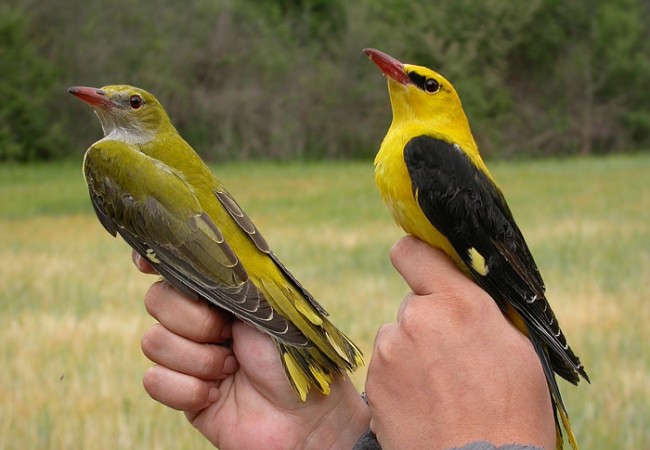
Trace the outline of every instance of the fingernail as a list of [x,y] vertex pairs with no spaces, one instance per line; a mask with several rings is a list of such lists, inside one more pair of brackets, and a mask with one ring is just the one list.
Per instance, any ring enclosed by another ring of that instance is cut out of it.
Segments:
[[219,391],[217,387],[215,386],[214,386],[209,389],[208,398],[209,399],[207,399],[209,403],[213,403],[218,399],[219,395]]
[[236,371],[237,367],[237,361],[234,355],[230,355],[225,358],[223,369],[223,373],[227,375],[233,374]]

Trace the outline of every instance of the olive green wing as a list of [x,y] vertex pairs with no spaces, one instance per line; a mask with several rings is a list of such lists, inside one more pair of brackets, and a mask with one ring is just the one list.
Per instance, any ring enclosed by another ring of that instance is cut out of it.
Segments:
[[275,311],[251,281],[235,253],[226,241],[216,225],[200,206],[193,189],[180,173],[120,142],[109,141],[92,146],[85,156],[84,171],[92,204],[101,223],[113,235],[119,234],[128,244],[149,261],[154,268],[177,289],[194,299],[203,298],[280,340],[298,346],[307,345],[307,340],[299,330]]
[[238,225],[242,231],[246,233],[258,249],[269,256],[275,265],[280,271],[288,282],[303,296],[316,311],[325,316],[329,315],[325,309],[318,303],[310,293],[292,274],[288,269],[271,250],[268,244],[252,221],[242,209],[236,201],[222,186],[215,190],[215,194],[219,201]]
[[[296,353],[287,347],[281,350],[284,355],[288,351],[308,375],[317,367],[333,369],[345,368],[352,371],[362,364],[362,354],[356,345],[327,319],[328,314],[325,310],[290,272],[271,250],[257,228],[229,193],[222,186],[217,185],[215,195],[234,221],[238,224],[239,229],[247,235],[261,254],[268,258],[267,262],[271,263],[283,278],[260,276],[259,285],[265,297],[295,324],[316,347],[309,353]],[[316,385],[322,386],[316,375],[311,381]],[[274,271],[272,267],[266,266],[269,270]]]

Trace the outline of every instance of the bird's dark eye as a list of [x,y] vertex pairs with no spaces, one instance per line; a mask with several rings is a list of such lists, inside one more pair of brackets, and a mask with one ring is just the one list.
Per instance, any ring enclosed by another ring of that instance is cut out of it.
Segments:
[[142,97],[136,94],[137,95],[132,95],[129,100],[130,105],[132,109],[137,109],[141,107],[143,102]]
[[440,89],[440,85],[436,80],[432,78],[428,78],[424,83],[424,90],[429,93],[435,93],[439,91]]

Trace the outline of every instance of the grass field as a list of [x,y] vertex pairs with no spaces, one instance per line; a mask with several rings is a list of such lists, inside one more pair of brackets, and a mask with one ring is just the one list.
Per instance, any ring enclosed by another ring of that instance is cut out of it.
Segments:
[[[78,163],[34,166],[0,166],[0,449],[200,449],[209,447],[180,414],[154,403],[141,386],[141,377],[150,364],[141,353],[138,341],[152,321],[143,308],[143,295],[154,278],[139,274],[132,266],[126,243],[108,236],[92,213]],[[650,268],[650,155],[601,158],[491,164],[495,177],[500,181],[547,282],[549,297],[575,350],[580,355],[592,379],[592,385],[561,385],[579,442],[584,449],[650,449],[650,307],[648,303]],[[400,234],[375,193],[371,163],[267,164],[226,165],[215,169],[288,266],[331,313],[336,323],[370,355],[375,331],[383,323],[394,320],[396,309],[408,290],[389,265],[388,250]],[[354,375],[355,384],[362,389],[365,372]]]

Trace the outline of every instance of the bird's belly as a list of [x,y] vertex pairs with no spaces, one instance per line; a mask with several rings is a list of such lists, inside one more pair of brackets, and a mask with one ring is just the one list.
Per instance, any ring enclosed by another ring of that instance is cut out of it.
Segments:
[[[414,236],[434,247],[442,250],[450,257],[459,268],[466,270],[465,266],[446,237],[441,234],[431,223],[422,210],[417,202],[410,188],[411,184],[409,179],[405,182],[394,182],[389,185],[381,182],[386,179],[380,175],[377,179],[377,184],[383,200],[397,223],[406,233]],[[407,189],[403,189],[406,185]]]

